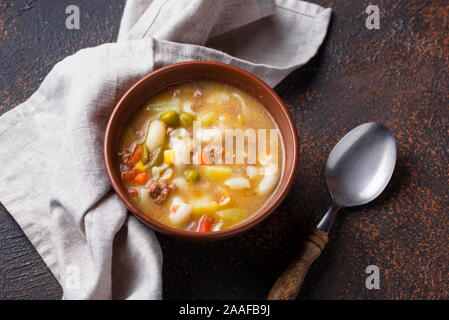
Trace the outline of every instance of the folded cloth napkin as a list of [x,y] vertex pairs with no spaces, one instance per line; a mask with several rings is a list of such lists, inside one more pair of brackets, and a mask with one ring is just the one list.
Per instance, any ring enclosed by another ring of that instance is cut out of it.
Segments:
[[162,260],[161,250],[154,233],[131,215],[113,192],[105,172],[102,155],[102,144],[107,120],[115,104],[128,88],[140,78],[159,67],[186,60],[214,60],[232,64],[252,72],[273,87],[290,72],[306,63],[317,51],[325,36],[332,10],[298,0],[129,0],[125,7],[117,42],[82,50],[56,64],[38,89],[29,99],[0,118],[0,200],[23,230],[61,284],[65,299],[160,299],[162,284],[161,276]]

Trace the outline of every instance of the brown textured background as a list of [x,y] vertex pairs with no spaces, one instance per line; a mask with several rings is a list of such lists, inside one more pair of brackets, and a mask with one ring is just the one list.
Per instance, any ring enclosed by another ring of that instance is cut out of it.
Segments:
[[[322,173],[327,156],[336,142],[348,131],[359,124],[370,121],[379,121],[389,125],[397,137],[398,149],[397,166],[391,182],[380,198],[365,206],[343,210],[330,236],[330,243],[310,272],[299,298],[308,299],[449,299],[449,217],[448,213],[449,143],[449,80],[449,2],[444,0],[408,1],[393,0],[377,1],[381,12],[381,30],[365,29],[365,7],[373,1],[313,0],[320,5],[332,7],[334,11],[328,36],[318,55],[306,66],[291,75],[275,89],[286,102],[295,119],[300,139],[301,157],[296,181],[287,199],[270,218],[253,230],[238,238],[211,244],[184,243],[158,235],[164,254],[164,299],[263,299],[276,277],[285,267],[298,249],[299,239],[308,226],[316,223],[330,203]],[[113,41],[116,37],[125,1],[52,0],[8,0],[0,2],[0,113],[4,113],[26,99],[33,93],[56,62],[82,48]],[[61,296],[61,288],[8,212],[0,205],[0,299],[55,299]],[[65,7],[71,4],[79,5],[81,13],[81,30],[65,29]],[[381,290],[365,289],[365,268],[372,263],[378,265],[381,272]]]

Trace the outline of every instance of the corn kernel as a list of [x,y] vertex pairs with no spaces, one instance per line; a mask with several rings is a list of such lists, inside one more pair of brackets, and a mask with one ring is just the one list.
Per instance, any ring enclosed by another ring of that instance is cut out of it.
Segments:
[[171,165],[174,164],[175,160],[175,154],[174,150],[170,149],[164,151],[164,160],[167,164]]
[[135,165],[135,169],[139,171],[143,171],[141,172],[145,171],[145,167],[141,161],[140,161]]
[[239,123],[242,124],[244,123],[244,120],[243,115],[239,114],[237,118]]

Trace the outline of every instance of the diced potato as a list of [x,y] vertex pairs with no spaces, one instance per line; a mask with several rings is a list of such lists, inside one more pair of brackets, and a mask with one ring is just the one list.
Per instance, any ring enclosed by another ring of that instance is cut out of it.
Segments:
[[147,146],[150,151],[151,152],[155,151],[157,148],[164,144],[166,136],[166,130],[167,128],[165,123],[159,120],[154,120],[150,122],[147,133],[145,142]]
[[215,201],[208,198],[200,198],[202,199],[193,200],[191,204],[192,204],[192,214],[196,216],[200,216],[204,214],[210,214],[215,212],[218,208],[218,203]]
[[232,174],[232,170],[230,167],[222,165],[209,165],[204,167],[204,172],[206,177],[209,178],[217,180],[223,179],[227,179]]
[[243,177],[236,177],[228,179],[223,183],[231,189],[235,190],[239,190],[249,188],[251,187],[250,184],[249,180]]
[[201,114],[198,116],[198,120],[200,121],[202,126],[208,126],[214,123],[217,118],[217,114],[216,111],[212,110]]
[[217,211],[215,214],[219,217],[232,223],[236,223],[241,221],[242,219],[246,217],[247,213],[247,211],[243,209],[235,208],[229,208],[231,209],[226,209]]

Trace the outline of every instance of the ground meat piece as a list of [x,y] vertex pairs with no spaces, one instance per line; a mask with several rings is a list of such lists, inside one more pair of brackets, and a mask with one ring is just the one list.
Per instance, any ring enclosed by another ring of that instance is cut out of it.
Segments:
[[159,182],[153,179],[152,178],[149,182],[148,188],[150,196],[153,198],[156,203],[160,204],[164,202],[167,198],[171,190],[174,190],[172,186],[173,185],[168,186],[163,182]]

